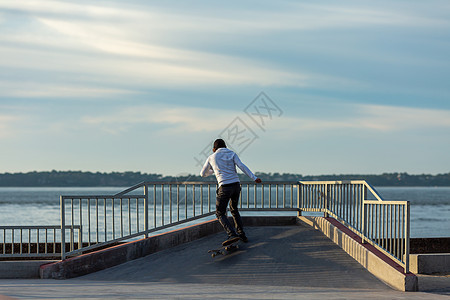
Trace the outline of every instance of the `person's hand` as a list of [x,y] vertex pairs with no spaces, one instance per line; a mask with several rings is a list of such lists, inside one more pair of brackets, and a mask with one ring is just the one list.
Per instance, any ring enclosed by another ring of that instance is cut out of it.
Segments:
[[259,178],[258,178],[254,181],[257,183],[261,183],[263,181]]

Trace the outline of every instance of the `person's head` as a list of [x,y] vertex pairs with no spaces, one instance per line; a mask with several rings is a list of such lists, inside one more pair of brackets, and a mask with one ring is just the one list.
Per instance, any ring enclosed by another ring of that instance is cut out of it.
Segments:
[[216,139],[213,145],[213,151],[214,153],[217,149],[222,148],[226,148],[226,145],[224,140],[222,139]]

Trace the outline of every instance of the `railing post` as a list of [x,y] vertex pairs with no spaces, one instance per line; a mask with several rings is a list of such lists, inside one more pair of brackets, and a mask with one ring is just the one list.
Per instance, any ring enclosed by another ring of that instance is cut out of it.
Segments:
[[[303,194],[300,192],[300,188],[301,184],[302,183],[298,182],[297,189],[297,202],[298,214],[299,218],[302,214],[302,211],[300,205],[301,202],[300,197]],[[292,193],[291,196],[292,198]]]
[[[82,247],[82,214],[82,198],[80,198],[79,201],[79,223],[80,227],[78,233],[78,249],[81,249]],[[115,207],[111,208],[114,209],[114,208]],[[114,202],[113,205],[114,207]]]
[[70,246],[69,248],[71,252],[75,250],[74,245],[74,226],[73,224],[69,227],[70,229],[70,238],[69,236],[70,242]]
[[65,217],[65,213],[64,200],[63,196],[60,196],[60,211],[61,229],[61,259],[64,260],[65,258]]
[[362,243],[364,244],[366,239],[367,233],[367,228],[366,224],[367,218],[367,211],[365,203],[366,198],[367,194],[367,189],[365,185],[366,184],[362,185],[361,201],[362,215],[362,225],[361,223],[362,229],[362,234],[363,232],[362,239]]
[[144,187],[144,224],[145,238],[149,237],[148,236],[148,199],[148,186],[145,182]]
[[324,212],[324,216],[325,218],[329,217],[329,212],[328,205],[329,205],[328,201],[329,189],[328,184],[325,184],[325,188],[324,190],[325,194],[324,195],[325,199],[324,203],[325,201],[324,210],[325,208]]
[[411,202],[407,201],[405,207],[405,252],[404,254],[405,256],[404,260],[405,264],[405,273],[409,272],[410,244],[410,203]]
[[262,202],[261,207],[262,208],[264,208],[264,184],[261,184],[261,204]]
[[83,247],[82,244],[82,225],[80,225],[78,229],[78,249],[81,249]]

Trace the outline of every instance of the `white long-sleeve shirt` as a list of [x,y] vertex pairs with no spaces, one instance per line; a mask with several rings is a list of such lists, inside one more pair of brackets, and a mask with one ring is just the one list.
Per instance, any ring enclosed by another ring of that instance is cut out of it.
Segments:
[[243,164],[236,153],[231,150],[227,148],[219,148],[211,155],[207,159],[200,173],[201,176],[204,177],[214,174],[218,182],[219,186],[232,183],[239,182],[239,178],[236,171],[236,165],[241,170],[249,177],[253,180],[256,180],[257,178],[246,165]]

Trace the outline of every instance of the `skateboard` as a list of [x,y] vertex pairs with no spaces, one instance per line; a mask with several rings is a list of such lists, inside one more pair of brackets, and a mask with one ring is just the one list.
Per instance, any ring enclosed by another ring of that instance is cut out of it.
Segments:
[[239,244],[240,239],[237,240],[227,245],[223,245],[222,248],[209,250],[208,249],[208,253],[211,253],[211,257],[213,258],[217,256],[218,255],[226,255],[235,251],[240,248],[238,242]]

